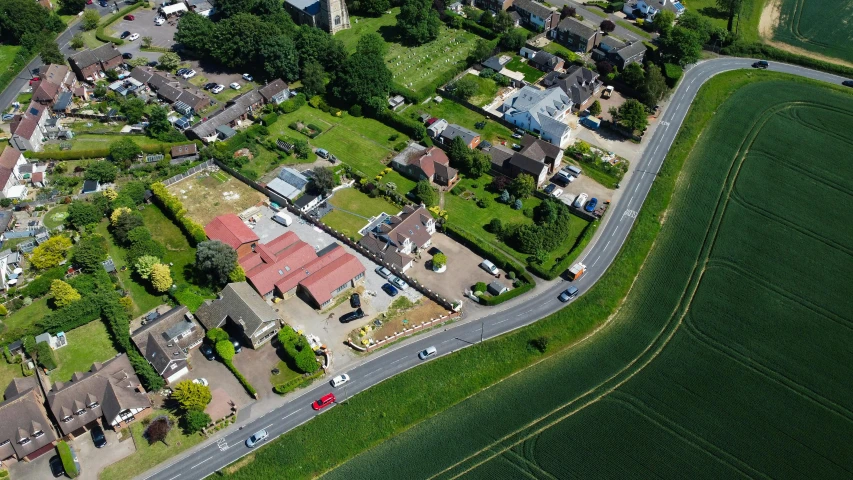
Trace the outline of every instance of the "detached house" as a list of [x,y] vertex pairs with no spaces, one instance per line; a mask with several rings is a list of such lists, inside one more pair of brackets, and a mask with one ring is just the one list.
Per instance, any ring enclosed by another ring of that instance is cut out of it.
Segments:
[[229,283],[222,291],[218,299],[212,301],[208,300],[197,309],[196,316],[206,329],[223,328],[241,333],[245,345],[255,349],[272,339],[280,329],[278,314],[245,282]]
[[449,159],[443,151],[435,146],[427,148],[413,142],[392,160],[392,166],[405,175],[417,181],[424,179],[442,186],[448,186],[457,180],[458,174],[457,170],[451,167]]
[[49,118],[46,107],[33,102],[23,114],[16,115],[11,122],[10,129],[12,136],[10,140],[11,145],[19,150],[24,151],[29,150],[36,151],[40,151],[42,146],[46,130],[46,124]]
[[22,152],[13,146],[7,146],[0,155],[0,190],[2,193],[2,198],[9,198],[12,188],[21,184],[20,167],[27,164]]
[[543,85],[550,87],[558,87],[569,96],[575,111],[586,109],[592,103],[594,96],[599,90],[601,86],[598,73],[577,65],[572,65],[565,73],[555,72],[550,73],[543,80]]
[[461,137],[464,142],[470,149],[474,149],[480,144],[481,140],[480,134],[471,130],[455,124],[448,124],[447,127],[442,130],[438,136],[438,140],[442,145],[449,146],[455,137]]
[[522,23],[541,31],[548,31],[554,28],[560,20],[560,13],[549,8],[544,5],[533,0],[515,0],[513,4],[515,10],[519,15]]
[[400,213],[373,227],[359,240],[359,244],[382,259],[386,263],[393,266],[403,272],[412,266],[413,259],[412,254],[420,250],[428,249],[431,244],[431,237],[436,231],[435,221],[424,205],[418,207],[406,206]]
[[572,106],[571,100],[560,88],[551,88],[547,90],[543,90],[530,86],[525,86],[507,99],[498,110],[504,114],[504,119],[512,124],[539,135],[542,139],[560,147],[565,146],[569,141],[571,129],[568,124],[563,122]]
[[493,171],[508,177],[514,178],[521,174],[527,174],[534,178],[538,187],[546,182],[548,178],[558,170],[562,160],[563,150],[557,146],[526,134],[521,141],[522,149],[516,152],[497,146],[491,147],[488,152],[491,158]]
[[598,38],[598,28],[591,26],[586,23],[571,17],[567,17],[561,21],[550,33],[551,38],[564,45],[574,52],[581,52],[586,53],[592,50],[596,45]]
[[510,8],[513,4],[513,0],[474,0],[474,5],[481,9],[490,11],[494,13],[501,11],[505,11]]
[[564,66],[565,62],[562,58],[547,52],[540,50],[531,56],[528,63],[538,69],[544,72],[553,72],[556,70],[562,70]]
[[645,45],[641,42],[635,42],[627,44],[610,36],[603,39],[597,47],[592,52],[592,58],[597,61],[604,60],[608,61],[621,70],[631,63],[635,63],[642,64],[646,50]]
[[189,372],[189,351],[201,343],[204,337],[203,331],[189,312],[186,306],[178,306],[142,326],[131,334],[132,340],[149,363],[169,384],[173,384]]
[[46,453],[54,452],[54,445],[57,439],[51,420],[47,416],[40,388],[35,377],[14,378],[4,392],[5,401],[0,404],[0,463],[13,458],[18,461],[31,461]]
[[104,72],[114,69],[123,62],[122,55],[111,42],[92,50],[86,49],[73,55],[68,58],[69,64],[79,80],[93,82],[102,76]]

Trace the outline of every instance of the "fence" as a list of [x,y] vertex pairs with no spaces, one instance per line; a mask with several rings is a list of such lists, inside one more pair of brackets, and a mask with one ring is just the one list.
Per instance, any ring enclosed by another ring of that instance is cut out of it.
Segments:
[[413,334],[418,331],[422,331],[427,327],[435,326],[461,317],[461,313],[454,315],[443,315],[439,317],[411,327],[403,327],[402,332],[396,332],[390,336],[385,336],[385,338],[377,341],[371,339],[369,344],[365,346],[358,343],[349,338],[347,340],[348,344],[355,349],[364,352],[368,352],[372,350],[386,345],[394,341]]
[[176,175],[166,180],[162,181],[162,184],[167,187],[182,180],[191,176],[203,170],[210,168],[214,164],[213,160],[209,160],[205,162],[196,166],[181,174]]

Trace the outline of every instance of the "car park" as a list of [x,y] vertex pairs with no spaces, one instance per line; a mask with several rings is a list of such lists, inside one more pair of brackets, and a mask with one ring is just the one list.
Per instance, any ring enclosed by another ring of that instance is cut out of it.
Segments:
[[392,275],[391,271],[384,267],[380,266],[375,269],[375,271],[379,276],[383,278],[387,278]]
[[312,403],[312,408],[315,410],[319,410],[335,402],[336,399],[333,393],[329,393]]
[[361,307],[360,297],[358,293],[353,293],[350,297],[350,306],[353,308],[357,308]]
[[339,321],[342,323],[346,323],[363,318],[365,316],[363,311],[360,307],[356,310],[348,313],[341,316]]
[[239,83],[235,82],[234,82],[229,85],[230,87],[231,88],[235,90],[239,90],[241,89],[241,85]]
[[341,375],[334,377],[330,382],[332,386],[336,388],[341,386],[350,380],[350,377],[346,374],[341,374]]
[[396,276],[393,276],[388,279],[390,283],[400,291],[405,290],[408,288],[408,284],[400,278]]
[[200,351],[205,358],[210,361],[214,360],[215,357],[213,348],[210,345],[204,344],[200,347]]
[[584,210],[588,212],[593,212],[598,202],[597,198],[593,198],[588,201],[584,207]]
[[253,81],[253,77],[249,74],[248,73],[244,73],[242,76],[243,79],[249,82]]
[[129,41],[134,41],[139,38],[139,34],[137,33],[132,33],[128,38]]
[[436,347],[432,346],[427,348],[420,352],[419,351],[418,357],[422,360],[426,360],[426,359],[436,355],[437,351]]
[[130,21],[134,21],[135,19],[134,15],[125,15],[124,19]]
[[65,472],[64,467],[60,458],[57,454],[56,456],[50,457],[49,464],[52,475],[56,478],[59,478],[65,476]]
[[489,273],[493,275],[498,275],[499,271],[495,264],[492,262],[486,259],[485,259],[478,265],[482,268]]
[[561,293],[558,298],[562,302],[566,302],[576,297],[579,291],[577,287],[571,286]]
[[96,423],[91,430],[91,434],[93,442],[96,448],[101,448],[107,445],[107,441],[103,429]]
[[382,290],[392,297],[396,296],[399,292],[394,286],[389,283],[384,283],[381,287]]
[[264,428],[250,436],[246,441],[246,446],[250,448],[254,447],[261,442],[268,438],[268,434]]
[[120,39],[125,39],[131,35],[131,32],[127,31],[125,31],[120,35]]
[[211,91],[213,94],[217,94],[222,92],[225,88],[225,86],[220,84],[211,89]]
[[204,378],[197,378],[192,380],[192,383],[204,386],[206,387],[209,386],[209,382]]
[[767,61],[761,60],[760,61],[754,62],[752,65],[753,68],[758,68],[765,69],[769,67],[769,63]]

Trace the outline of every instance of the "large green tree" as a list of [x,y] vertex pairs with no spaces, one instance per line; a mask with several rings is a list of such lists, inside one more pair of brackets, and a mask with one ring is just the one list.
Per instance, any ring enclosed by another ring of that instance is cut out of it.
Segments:
[[358,50],[345,61],[335,83],[335,95],[346,103],[364,105],[380,105],[384,106],[390,89],[393,76],[382,56],[378,55],[375,48],[369,43],[365,43],[366,51]]
[[60,0],[59,5],[59,12],[64,15],[76,15],[84,10],[86,6],[86,0]]
[[391,2],[388,0],[353,0],[353,11],[368,15],[366,16],[378,17],[384,14],[391,6]]
[[321,64],[315,61],[310,61],[303,67],[301,79],[302,83],[302,90],[307,97],[311,97],[324,94],[326,90],[326,74]]
[[83,271],[89,273],[97,271],[101,266],[101,262],[107,259],[107,240],[101,235],[94,234],[86,236],[80,240],[73,250],[72,257],[72,262],[76,265],[82,268]]
[[194,382],[190,380],[185,380],[180,382],[173,388],[172,397],[180,406],[185,411],[204,411],[205,407],[211,402],[212,396],[209,387]]
[[697,62],[700,57],[703,45],[701,33],[678,25],[672,29],[669,35],[660,38],[659,42],[661,45],[661,55],[666,62],[673,63],[682,66]]
[[507,50],[516,51],[523,47],[527,40],[527,34],[525,30],[520,28],[516,28],[504,34],[500,38],[500,45]]
[[408,44],[421,45],[436,39],[440,33],[441,25],[441,21],[437,12],[433,9],[431,0],[404,0],[400,12],[397,17],[397,27],[402,40]]
[[112,142],[109,146],[109,151],[110,159],[114,162],[128,166],[138,155],[142,154],[141,146],[140,148],[131,138],[125,137]]
[[427,180],[420,180],[415,187],[414,193],[422,203],[428,206],[438,205],[439,199],[439,194],[436,188]]
[[265,74],[269,78],[281,78],[289,82],[295,81],[299,76],[299,68],[298,57],[294,42],[288,36],[281,35],[267,37],[258,47],[258,58]]
[[636,99],[629,99],[619,107],[618,112],[619,124],[632,131],[643,131],[648,124],[648,114],[644,105]]
[[[36,2],[29,0],[0,0],[0,40],[5,44],[22,45],[29,43],[28,48],[38,43],[44,38],[43,31],[47,30],[58,31],[52,28],[51,13]],[[25,36],[29,36],[29,40],[25,41]]]
[[143,118],[145,111],[145,103],[141,98],[134,97],[125,101],[121,106],[120,111],[126,118],[127,123],[134,124],[139,123]]
[[335,186],[335,181],[334,172],[331,168],[319,166],[314,168],[312,171],[312,175],[310,185],[312,190],[319,194],[324,195],[330,192]]
[[198,14],[194,12],[187,12],[180,19],[177,26],[177,30],[174,36],[174,40],[188,50],[199,53],[206,56],[210,50],[210,42],[213,35],[214,27],[214,23],[207,17]]
[[[739,14],[744,0],[716,0],[716,4],[720,10],[724,12],[727,18],[727,29],[729,32],[733,31],[733,24],[735,16]],[[655,18],[655,22],[657,22],[657,18]]]
[[200,242],[197,246],[196,257],[196,267],[202,275],[206,277],[212,284],[223,285],[228,282],[229,275],[236,265],[237,259],[237,254],[235,250],[228,245],[218,240]]
[[666,80],[659,67],[655,64],[649,63],[646,68],[646,72],[643,84],[640,90],[641,101],[650,108],[656,106],[660,100],[664,98],[668,91]]
[[516,197],[520,199],[526,198],[536,190],[536,183],[533,177],[530,175],[522,173],[511,181],[508,187],[509,192]]
[[66,222],[79,231],[82,231],[86,225],[95,224],[102,220],[104,212],[92,203],[79,200],[75,200],[69,205],[68,214],[66,218]]
[[82,17],[81,24],[82,28],[86,31],[95,30],[98,26],[100,22],[100,16],[97,10],[93,9],[89,9],[84,12]]
[[42,44],[40,54],[42,61],[46,64],[61,64],[65,63],[65,59],[59,48],[58,44],[54,41],[49,39],[45,39]]
[[660,10],[654,17],[653,24],[657,32],[661,35],[668,35],[672,29],[676,19],[675,13],[668,10]]
[[102,183],[110,183],[116,180],[118,169],[114,164],[106,161],[98,161],[88,165],[84,174],[85,180],[93,180]]
[[265,22],[258,16],[246,13],[241,13],[216,23],[213,35],[211,56],[218,63],[230,68],[242,68],[259,64],[260,47],[269,37],[277,35],[275,27]]

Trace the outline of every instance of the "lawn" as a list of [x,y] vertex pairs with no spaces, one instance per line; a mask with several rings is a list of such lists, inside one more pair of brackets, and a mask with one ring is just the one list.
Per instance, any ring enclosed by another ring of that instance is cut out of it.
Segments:
[[[853,6],[849,1],[845,2],[822,0],[806,2],[801,0],[781,0],[781,14],[778,27],[774,31],[774,39],[785,43],[827,56],[839,58],[848,62],[853,62],[853,36],[850,31],[853,26]],[[757,13],[747,7],[749,3],[744,7],[751,14],[746,20],[754,31],[760,17],[760,9]],[[744,18],[741,18],[741,29],[744,29]],[[762,3],[758,0],[750,0],[754,3]]]
[[651,40],[652,37],[650,33],[642,29],[634,24],[629,22],[625,20],[617,20],[615,23],[620,26],[644,38],[644,39]]
[[217,216],[228,213],[233,213],[237,214],[262,201],[266,198],[263,194],[225,173],[220,171],[219,175],[227,179],[224,183],[203,172],[167,187],[170,193],[177,196],[181,200],[188,212],[188,216],[201,225],[205,225]]
[[2,335],[0,338],[3,342],[8,342],[16,340],[21,336],[20,332],[39,321],[47,314],[52,311],[48,306],[47,296],[34,300],[31,305],[22,308],[14,312],[0,321],[0,325],[2,325]]
[[5,391],[5,390],[14,378],[18,378],[23,377],[21,364],[8,364],[4,359],[0,359],[0,391]]
[[361,237],[357,232],[368,224],[369,219],[378,215],[383,212],[393,215],[399,212],[401,209],[381,198],[371,198],[366,194],[353,188],[338,190],[328,202],[337,209],[322,218],[323,223],[357,240]]
[[505,68],[509,70],[522,73],[524,76],[524,80],[530,83],[534,83],[543,76],[546,74],[525,62],[523,62],[520,56],[509,53],[513,57],[511,61],[505,65]]
[[[71,150],[78,150],[101,149],[109,148],[110,143],[114,142],[123,138],[129,138],[142,147],[147,146],[155,146],[163,144],[159,141],[142,135],[105,135],[82,134],[75,135],[73,139],[69,141],[72,146]],[[43,146],[45,151],[60,151],[60,144],[47,144]]]
[[495,98],[498,92],[499,87],[494,80],[473,75],[469,75],[464,78],[472,78],[476,81],[477,87],[476,93],[468,99],[469,102],[476,106],[482,107],[492,102]]
[[16,56],[21,48],[20,46],[10,45],[0,45],[0,72],[4,72],[8,70],[14,62]]
[[[506,142],[511,139],[512,132],[504,126],[449,99],[444,99],[441,103],[430,101],[426,104],[421,104],[408,108],[404,114],[416,120],[423,113],[427,113],[433,117],[446,119],[450,123],[458,124],[481,134],[482,139],[495,144]],[[485,122],[485,127],[481,129],[476,128],[476,123]]]
[[[142,422],[137,421],[129,427],[137,450],[129,456],[105,468],[99,475],[99,480],[123,480],[130,479],[187,450],[202,442],[206,438],[199,434],[185,435],[177,423],[173,426],[164,442],[160,442],[150,445],[143,435],[144,427]],[[148,417],[153,419],[161,415],[171,415],[168,410],[157,410]]]
[[545,46],[543,50],[558,56],[563,59],[567,62],[572,62],[577,59],[577,55],[570,51],[565,47],[561,45],[555,41],[552,41]]
[[60,205],[48,211],[44,218],[43,222],[45,227],[51,230],[63,224],[67,216],[68,205]]
[[95,320],[87,324],[65,333],[69,344],[55,351],[58,367],[50,373],[50,380],[64,382],[69,381],[75,372],[88,372],[94,362],[103,362],[118,354],[102,320]]

